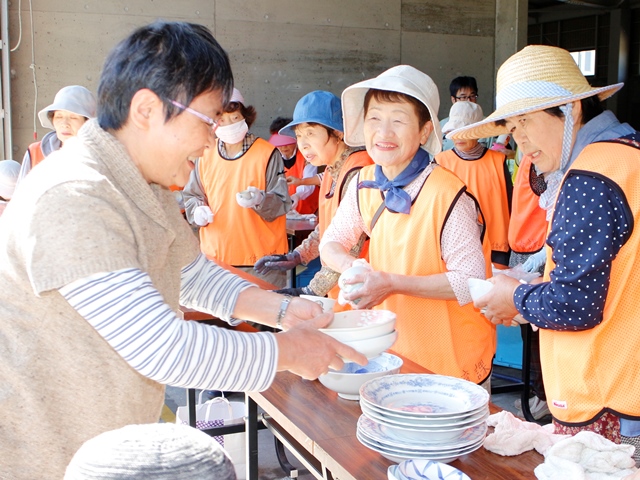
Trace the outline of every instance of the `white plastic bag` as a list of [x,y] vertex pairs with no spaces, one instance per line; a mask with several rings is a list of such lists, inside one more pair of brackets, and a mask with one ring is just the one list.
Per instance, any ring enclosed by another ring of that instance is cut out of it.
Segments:
[[[229,401],[226,397],[217,397],[202,404],[202,390],[196,408],[196,428],[201,430],[228,425],[242,424],[246,415],[246,407],[244,402]],[[224,448],[233,462],[238,480],[246,479],[246,435],[244,431],[238,433],[214,436],[215,440]],[[189,415],[187,406],[179,406],[176,411],[176,423],[189,425]]]

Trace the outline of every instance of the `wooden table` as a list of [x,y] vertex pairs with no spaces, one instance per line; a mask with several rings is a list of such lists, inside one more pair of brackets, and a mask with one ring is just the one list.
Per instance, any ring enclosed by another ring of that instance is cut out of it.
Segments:
[[[317,381],[307,381],[289,372],[280,372],[271,387],[263,392],[252,392],[247,394],[248,415],[247,420],[248,444],[247,479],[258,480],[257,423],[259,419],[257,411],[258,406],[264,410],[267,423],[272,423],[274,428],[291,437],[299,454],[313,460],[317,478],[348,480],[365,480],[386,479],[388,466],[393,463],[361,444],[356,437],[357,421],[362,412],[358,402],[339,398],[336,393],[326,388]],[[545,459],[533,450],[514,457],[503,457],[481,448],[450,463],[475,480],[498,480],[535,479],[533,469]],[[406,359],[401,373],[417,373],[426,372],[424,368]],[[500,410],[491,403],[490,407],[492,414]]]

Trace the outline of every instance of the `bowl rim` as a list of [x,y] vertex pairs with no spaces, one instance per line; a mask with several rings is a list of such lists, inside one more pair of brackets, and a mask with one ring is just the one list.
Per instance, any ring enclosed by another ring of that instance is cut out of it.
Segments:
[[[383,321],[374,324],[356,327],[328,328],[322,328],[318,329],[320,332],[327,333],[328,331],[336,333],[354,333],[365,330],[386,325],[391,322],[395,322],[397,318],[395,312],[388,310],[370,310],[368,311],[383,312],[387,312],[391,315]],[[343,312],[335,312],[333,316],[346,313],[353,311],[359,311],[364,312],[369,310],[348,310]]]
[[382,356],[388,356],[400,361],[399,365],[393,367],[381,372],[375,372],[355,373],[335,371],[330,370],[325,374],[320,376],[336,375],[340,375],[349,376],[354,375],[361,376],[369,374],[374,374],[390,372],[390,371],[401,368],[404,362],[402,358],[397,355],[390,353],[386,352],[382,352],[381,354],[375,357],[373,357],[368,361],[370,362]]

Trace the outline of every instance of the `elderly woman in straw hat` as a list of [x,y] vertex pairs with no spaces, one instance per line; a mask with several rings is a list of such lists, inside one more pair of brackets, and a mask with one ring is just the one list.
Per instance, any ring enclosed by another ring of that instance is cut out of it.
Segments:
[[399,338],[393,349],[434,372],[466,379],[478,384],[489,384],[492,359],[495,352],[495,327],[474,310],[467,285],[467,278],[485,278],[488,264],[483,255],[483,228],[479,226],[476,202],[466,191],[465,185],[453,173],[433,163],[433,156],[440,152],[442,139],[437,114],[439,104],[437,88],[429,76],[410,66],[396,66],[374,78],[348,87],[342,94],[346,144],[364,145],[375,165],[362,168],[356,182],[352,182],[330,226],[321,240],[321,258],[333,269],[342,273],[355,263],[348,251],[363,231],[370,236],[369,256],[371,268],[344,283],[363,285],[343,295],[345,299],[357,303],[358,308],[381,308],[396,312]]
[[634,228],[640,214],[640,148],[636,132],[628,124],[621,124],[611,112],[603,110],[600,102],[622,88],[622,84],[591,88],[566,50],[548,46],[528,46],[507,60],[499,70],[497,78],[497,110],[483,121],[452,132],[451,138],[473,138],[510,132],[521,150],[530,156],[537,171],[543,173],[548,185],[539,202],[550,214],[550,227],[547,239],[547,261],[543,282],[524,286],[502,274],[493,278],[494,289],[475,303],[494,324],[509,323],[516,313],[540,329],[541,359],[547,399],[558,433],[574,433],[582,429],[594,430],[617,442],[623,441],[637,444],[640,433],[640,376],[637,371],[640,337],[636,323],[640,304],[640,258],[637,254],[640,243],[640,231]]

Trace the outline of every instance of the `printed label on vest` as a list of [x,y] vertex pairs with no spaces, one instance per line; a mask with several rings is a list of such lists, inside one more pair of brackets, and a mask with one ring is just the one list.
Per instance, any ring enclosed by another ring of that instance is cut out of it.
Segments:
[[568,408],[567,406],[567,402],[565,401],[556,400],[552,400],[552,405],[557,408],[566,410]]

